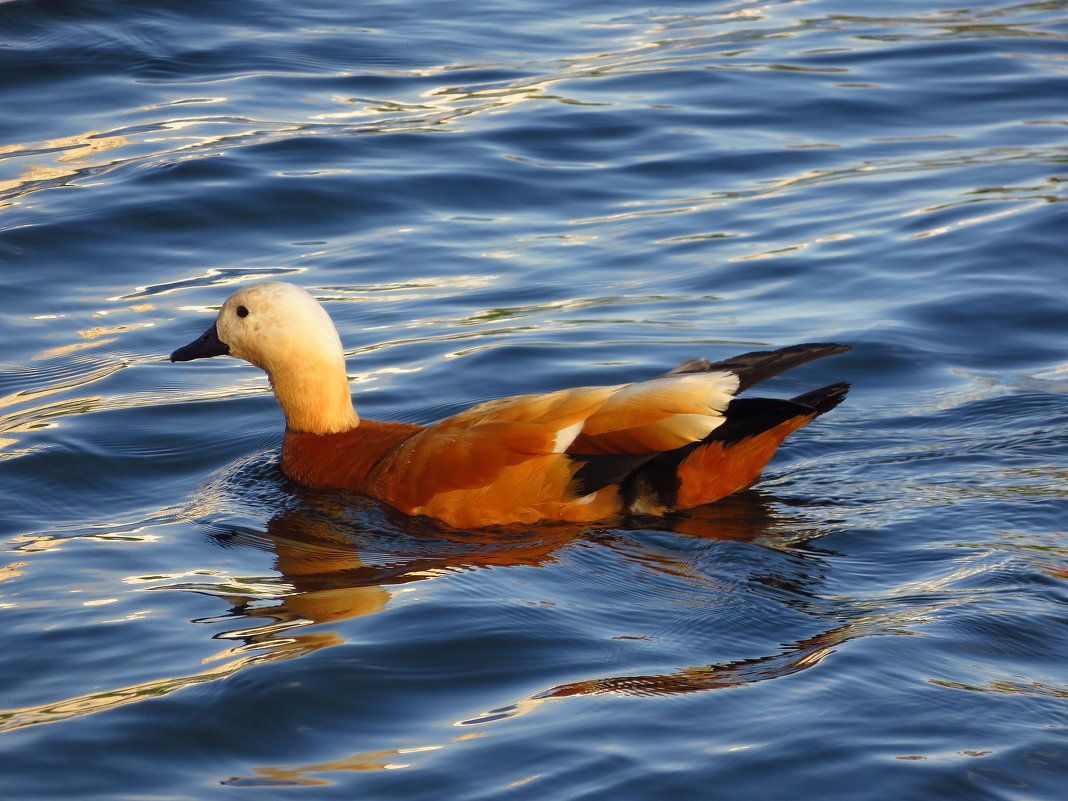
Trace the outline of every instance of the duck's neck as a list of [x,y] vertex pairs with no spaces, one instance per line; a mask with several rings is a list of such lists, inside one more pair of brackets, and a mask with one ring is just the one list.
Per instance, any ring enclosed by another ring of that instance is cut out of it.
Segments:
[[318,362],[303,361],[289,364],[281,368],[269,371],[268,375],[276,397],[283,410],[289,430],[314,434],[333,434],[351,430],[359,426],[359,418],[353,406],[343,359]]

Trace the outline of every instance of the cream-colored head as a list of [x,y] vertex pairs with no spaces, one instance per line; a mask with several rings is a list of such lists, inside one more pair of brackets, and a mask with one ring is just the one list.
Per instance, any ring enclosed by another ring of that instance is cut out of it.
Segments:
[[229,296],[221,307],[216,320],[217,336],[228,346],[230,355],[246,360],[270,373],[289,364],[309,359],[320,359],[327,355],[342,359],[342,347],[334,325],[323,307],[303,289],[293,284],[270,281],[248,285]]
[[254,364],[266,372],[291,430],[320,434],[337,433],[355,428],[359,421],[352,405],[341,342],[332,321],[321,305],[303,289],[292,284],[272,281],[252,284],[235,292],[223,303],[213,327],[198,340],[172,354],[172,362],[226,353]]

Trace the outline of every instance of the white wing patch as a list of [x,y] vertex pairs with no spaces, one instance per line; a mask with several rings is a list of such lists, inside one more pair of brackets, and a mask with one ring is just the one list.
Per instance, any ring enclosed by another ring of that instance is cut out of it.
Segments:
[[558,430],[552,448],[552,452],[559,453],[564,453],[578,435],[582,428],[585,421],[580,421],[572,425]]

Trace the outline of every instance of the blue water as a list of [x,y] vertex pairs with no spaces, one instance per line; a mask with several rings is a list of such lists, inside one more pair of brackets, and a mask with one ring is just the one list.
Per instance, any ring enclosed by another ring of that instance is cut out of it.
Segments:
[[[636,2],[230,2],[11,0],[0,4],[0,544],[0,777],[9,801],[267,799],[744,799],[1061,801],[1068,785],[1068,428],[1068,192],[1068,3],[734,2],[649,6]],[[231,289],[262,277],[295,281],[321,298],[340,328],[361,416],[429,422],[488,397],[650,377],[686,359],[810,341],[848,342],[854,351],[800,368],[765,385],[762,394],[782,397],[845,379],[855,386],[846,403],[790,439],[754,490],[682,516],[489,533],[450,531],[353,497],[308,492],[284,480],[274,466],[283,422],[261,372],[232,358],[171,365],[164,356],[200,333]]]

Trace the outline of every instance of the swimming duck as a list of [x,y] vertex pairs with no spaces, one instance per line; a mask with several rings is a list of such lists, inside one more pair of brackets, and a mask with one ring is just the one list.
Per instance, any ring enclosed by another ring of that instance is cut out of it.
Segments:
[[740,391],[802,363],[850,350],[849,346],[819,342],[748,353],[719,362],[695,358],[660,376],[635,383],[577,388],[491,400],[429,426],[360,419],[353,407],[340,337],[325,309],[303,289],[289,283],[268,281],[248,285],[226,298],[212,326],[199,338],[169,355],[172,362],[224,355],[241,358],[264,370],[287,420],[280,465],[289,478],[313,488],[353,490],[380,500],[409,515],[427,515],[459,529],[542,520],[590,522],[628,513],[658,515],[715,501],[753,484],[785,437],[842,402],[850,385],[841,382],[788,399],[735,398]]

